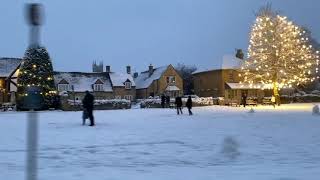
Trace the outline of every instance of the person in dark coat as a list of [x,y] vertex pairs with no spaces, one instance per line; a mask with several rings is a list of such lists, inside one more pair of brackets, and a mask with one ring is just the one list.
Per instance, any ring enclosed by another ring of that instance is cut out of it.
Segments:
[[192,101],[191,96],[188,96],[187,103],[186,101],[186,106],[188,109],[189,115],[193,115],[192,110],[191,112],[192,106]]
[[87,116],[90,120],[90,126],[94,126],[95,125],[93,113],[94,101],[94,96],[88,91],[86,91],[86,94],[82,102],[83,104],[84,112],[83,123],[84,126],[85,122],[85,116]]
[[164,94],[161,96],[161,107],[164,108],[165,108],[166,98]]
[[170,108],[170,96],[166,96],[166,107],[169,108]]
[[178,96],[177,98],[176,96],[175,102],[178,116],[180,113],[183,114],[182,109],[182,98]]
[[244,107],[246,107],[247,101],[247,96],[244,92],[242,95],[242,103]]

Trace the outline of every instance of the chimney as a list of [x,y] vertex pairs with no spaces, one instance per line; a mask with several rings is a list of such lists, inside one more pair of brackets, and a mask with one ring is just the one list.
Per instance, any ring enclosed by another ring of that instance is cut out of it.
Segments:
[[110,66],[106,66],[106,71],[107,73],[111,72],[111,67]]
[[149,78],[153,73],[153,65],[151,63],[149,66]]
[[126,68],[127,74],[131,74],[131,66],[126,66]]
[[137,78],[138,76],[138,72],[135,72],[133,76],[133,78]]

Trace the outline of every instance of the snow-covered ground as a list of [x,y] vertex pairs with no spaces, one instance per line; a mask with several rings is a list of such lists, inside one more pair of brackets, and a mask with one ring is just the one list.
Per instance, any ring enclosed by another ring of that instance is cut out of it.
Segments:
[[[318,180],[320,176],[320,116],[313,116],[311,112],[313,104],[297,104],[293,105],[284,105],[279,108],[267,107],[256,107],[254,113],[248,113],[249,109],[216,106],[208,107],[194,108],[194,116],[183,115],[178,117],[172,109],[140,109],[105,111],[95,111],[97,127],[81,126],[81,112],[40,112],[40,126],[39,169],[39,179],[48,180],[123,180],[127,179],[170,180],[207,180],[211,179],[224,180]],[[26,113],[8,112],[0,112],[0,179],[20,180],[24,178],[25,164],[26,120]]]

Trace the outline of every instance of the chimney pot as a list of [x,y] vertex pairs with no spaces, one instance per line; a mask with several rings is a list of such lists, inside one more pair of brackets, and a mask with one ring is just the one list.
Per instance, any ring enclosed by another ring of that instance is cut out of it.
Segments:
[[131,74],[131,66],[126,66],[126,68],[127,74]]
[[151,63],[149,66],[149,78],[153,73],[153,65]]
[[135,72],[133,76],[135,78],[139,77],[138,76],[138,72]]
[[106,72],[109,73],[111,72],[111,68],[108,64],[108,66],[106,66]]

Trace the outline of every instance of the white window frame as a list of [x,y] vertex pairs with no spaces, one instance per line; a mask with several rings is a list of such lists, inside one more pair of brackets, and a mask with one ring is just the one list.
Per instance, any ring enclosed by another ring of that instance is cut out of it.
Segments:
[[130,82],[125,82],[125,89],[131,89],[132,87],[132,83]]
[[122,99],[120,95],[116,95],[115,98],[116,99]]
[[133,100],[133,96],[131,95],[126,95],[125,94],[124,99],[132,101]]
[[103,91],[103,84],[94,84],[94,91]]
[[176,82],[176,77],[174,76],[167,76],[167,84],[175,84]]
[[58,91],[71,91],[71,85],[67,84],[58,84]]

